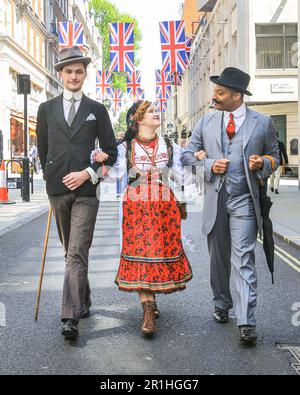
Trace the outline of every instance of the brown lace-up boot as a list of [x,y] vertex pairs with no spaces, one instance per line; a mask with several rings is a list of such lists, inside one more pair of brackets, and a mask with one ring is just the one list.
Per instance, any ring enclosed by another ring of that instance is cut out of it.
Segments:
[[151,301],[152,308],[154,312],[156,318],[159,318],[160,316],[160,312],[157,306],[157,305],[156,301],[152,302]]
[[145,335],[151,335],[155,334],[156,329],[155,326],[155,322],[156,320],[154,311],[152,306],[153,302],[149,301],[146,301],[142,303],[142,307],[144,312],[143,322],[141,328],[142,333]]

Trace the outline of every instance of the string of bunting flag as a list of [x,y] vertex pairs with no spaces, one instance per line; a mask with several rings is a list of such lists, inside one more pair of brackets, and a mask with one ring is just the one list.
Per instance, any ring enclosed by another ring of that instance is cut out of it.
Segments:
[[192,42],[191,38],[186,37],[185,30],[185,23],[183,20],[171,21],[160,22],[159,26],[160,28],[161,47],[162,55],[162,70],[156,70],[156,99],[162,114],[167,111],[167,103],[171,96],[171,86],[181,86],[183,76],[190,62],[190,54]]
[[[141,79],[141,71],[136,69],[135,62],[134,23],[118,22],[108,24],[110,41],[110,66],[109,70],[97,70],[96,75],[96,98],[103,103],[108,100],[112,103],[114,112],[119,112],[122,110],[124,103],[130,103],[145,99],[145,92],[142,88]],[[156,83],[156,105],[159,111],[163,113],[167,111],[167,105],[168,101],[171,97],[171,86],[181,86],[183,75],[189,64],[192,39],[185,36],[185,22],[181,20],[176,21],[165,21],[159,23],[162,55],[162,69],[155,71]],[[83,23],[73,22],[59,22],[59,42],[60,48],[70,47],[77,44],[83,52],[84,44],[83,40],[84,32]],[[121,89],[114,89],[112,86],[112,79],[113,73],[126,73],[127,90],[124,94]]]

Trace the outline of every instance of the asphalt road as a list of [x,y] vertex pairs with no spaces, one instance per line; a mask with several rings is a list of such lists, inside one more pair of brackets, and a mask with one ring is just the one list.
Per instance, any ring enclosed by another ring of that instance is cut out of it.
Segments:
[[[118,207],[116,203],[102,203],[90,257],[90,277],[93,301],[91,318],[80,322],[80,336],[76,343],[66,342],[61,335],[60,310],[64,266],[62,249],[59,243],[54,222],[51,229],[41,303],[39,321],[34,323],[34,308],[47,219],[45,215],[23,227],[0,238],[0,310],[6,308],[6,322],[0,320],[0,374],[27,374],[50,375],[59,374],[132,375],[136,374],[171,375],[206,374],[210,375],[253,374],[280,375],[297,374],[290,364],[294,361],[289,352],[279,349],[279,345],[300,345],[300,326],[292,326],[293,305],[300,302],[300,273],[276,256],[276,285],[272,286],[261,246],[257,247],[257,264],[259,279],[259,296],[257,314],[259,339],[255,348],[247,348],[240,344],[233,311],[231,322],[225,326],[216,324],[212,318],[213,305],[209,281],[208,255],[205,238],[201,235],[199,214],[193,213],[183,225],[184,243],[193,268],[194,277],[184,292],[158,297],[158,303],[162,314],[158,322],[158,332],[153,340],[144,339],[140,334],[141,311],[136,294],[129,294],[118,291],[113,281],[118,267],[119,232],[118,227]],[[277,240],[278,245],[300,261],[300,253]]]

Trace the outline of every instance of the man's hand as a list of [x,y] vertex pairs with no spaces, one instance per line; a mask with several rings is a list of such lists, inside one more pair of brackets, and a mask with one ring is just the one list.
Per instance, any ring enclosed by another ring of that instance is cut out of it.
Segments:
[[102,152],[98,152],[95,158],[96,162],[101,163],[105,162],[109,157],[108,154],[104,153],[106,152],[100,151]]
[[263,169],[264,163],[263,157],[262,157],[258,155],[254,155],[249,158],[249,167],[252,172],[255,172]]
[[200,161],[201,161],[205,159],[206,159],[206,152],[202,150],[201,151],[194,153],[195,158],[199,160]]
[[72,191],[76,190],[77,189],[87,181],[90,177],[89,173],[85,170],[84,170],[80,172],[75,172],[71,173],[63,178],[63,182],[66,186],[66,187]]
[[220,159],[215,162],[212,169],[212,172],[217,175],[221,175],[225,174],[227,170],[230,163],[230,160],[224,159]]

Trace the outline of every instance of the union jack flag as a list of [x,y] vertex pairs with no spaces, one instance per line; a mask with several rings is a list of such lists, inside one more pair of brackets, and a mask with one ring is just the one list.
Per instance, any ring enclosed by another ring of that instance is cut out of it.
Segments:
[[84,28],[82,23],[63,22],[59,22],[59,43],[60,49],[67,48],[71,47],[75,45],[79,47],[82,51],[83,49],[83,36]]
[[121,111],[122,107],[122,101],[123,93],[121,89],[119,88],[115,89],[111,88],[108,90],[107,91],[109,100],[113,103],[113,110],[115,113]]
[[133,101],[141,100],[139,98],[139,96],[141,88],[141,71],[134,70],[134,71],[126,73],[127,83],[127,93],[128,97],[133,99]]
[[169,73],[169,77],[171,80],[171,85],[176,86],[180,86],[182,85],[182,81],[183,75],[179,73],[175,72],[173,73]]
[[161,70],[157,70],[155,71],[156,77],[156,97],[159,98],[165,99],[169,99],[171,95],[171,80],[170,73],[167,73]]
[[109,23],[110,39],[110,50],[111,72],[129,72],[135,70],[134,61],[134,23]]
[[160,22],[160,30],[162,53],[162,57],[163,63],[162,70],[168,72],[176,72],[183,73],[186,69],[187,64],[186,51],[185,21],[181,20],[182,21],[174,21]]
[[145,90],[141,88],[138,88],[137,91],[137,101],[141,100],[145,100]]
[[187,62],[185,63],[189,64],[190,62],[191,49],[192,43],[192,38],[186,38],[186,54]]
[[97,70],[96,75],[96,90],[97,98],[102,101],[103,101],[109,96],[108,89],[110,89],[111,77],[112,75],[110,71],[102,70]]
[[156,111],[160,111],[158,112],[163,113],[167,112],[167,99],[157,99],[156,104],[155,102]]

